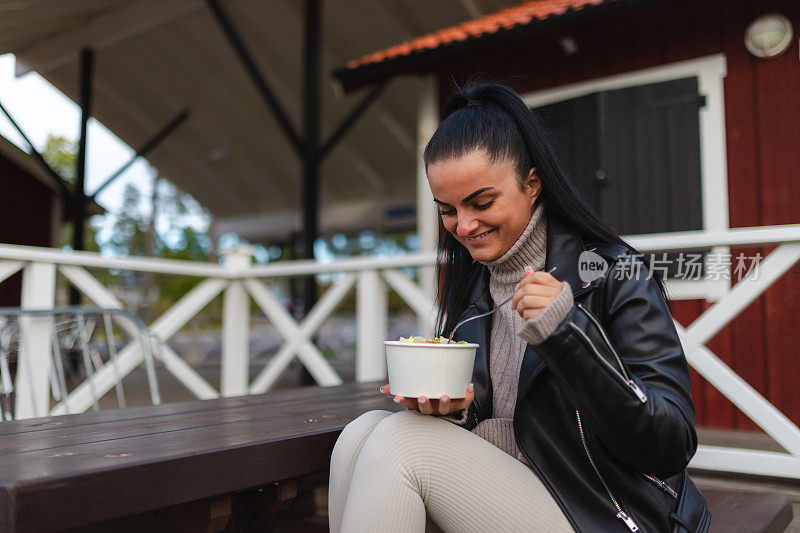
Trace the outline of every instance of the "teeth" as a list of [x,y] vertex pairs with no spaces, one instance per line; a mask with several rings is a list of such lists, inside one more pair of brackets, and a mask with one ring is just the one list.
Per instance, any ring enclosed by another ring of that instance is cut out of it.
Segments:
[[489,230],[489,231],[483,233],[479,235],[472,237],[466,237],[467,240],[473,241],[478,240],[492,231],[493,230]]

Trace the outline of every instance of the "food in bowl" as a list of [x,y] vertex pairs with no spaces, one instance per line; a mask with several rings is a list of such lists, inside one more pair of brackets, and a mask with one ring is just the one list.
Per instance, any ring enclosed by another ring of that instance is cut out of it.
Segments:
[[475,355],[478,344],[459,341],[448,343],[446,338],[440,337],[433,339],[415,336],[394,341],[384,341],[387,360],[387,368],[391,394],[413,398],[421,396],[436,398],[446,395],[452,398],[464,398],[467,386],[471,380]]
[[433,339],[429,339],[425,337],[417,336],[413,336],[406,338],[401,336],[398,342],[413,343],[441,344],[467,344],[467,341],[449,341],[446,337],[438,336]]

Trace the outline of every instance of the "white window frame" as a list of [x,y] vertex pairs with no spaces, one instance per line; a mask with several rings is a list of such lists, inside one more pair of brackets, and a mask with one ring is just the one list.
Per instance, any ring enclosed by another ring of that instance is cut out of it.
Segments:
[[[727,231],[729,227],[729,214],[724,93],[724,79],[727,74],[726,59],[723,53],[581,82],[527,93],[521,96],[528,107],[534,108],[576,98],[598,92],[625,88],[692,77],[698,78],[698,92],[706,97],[706,105],[699,110],[700,128],[701,194],[703,230],[708,232]],[[720,279],[682,280],[667,280],[667,288],[672,299],[702,299],[716,301],[729,291],[731,282],[725,275]],[[730,254],[730,247],[714,247],[708,255]]]

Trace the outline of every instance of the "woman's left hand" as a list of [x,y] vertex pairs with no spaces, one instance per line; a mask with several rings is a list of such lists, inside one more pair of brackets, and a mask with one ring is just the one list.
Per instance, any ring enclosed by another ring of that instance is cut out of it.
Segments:
[[563,288],[563,283],[558,281],[549,273],[542,271],[535,271],[530,267],[526,267],[525,276],[517,286],[512,302],[513,309],[525,320],[537,318],[549,304],[553,301]]
[[[393,400],[411,410],[416,410],[424,414],[431,415],[449,415],[463,410],[468,409],[474,398],[474,387],[471,382],[467,387],[464,398],[451,398],[447,396],[442,396],[438,399],[421,396],[417,398],[412,398],[395,395]],[[380,391],[385,394],[391,395],[389,383],[380,387]]]

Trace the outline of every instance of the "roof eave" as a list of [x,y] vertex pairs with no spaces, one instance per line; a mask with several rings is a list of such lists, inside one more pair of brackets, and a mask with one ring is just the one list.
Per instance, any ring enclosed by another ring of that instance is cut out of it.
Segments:
[[564,13],[534,20],[527,24],[499,30],[493,33],[485,34],[419,51],[374,63],[370,63],[353,68],[342,66],[335,69],[331,74],[345,96],[395,75],[424,74],[434,70],[436,65],[447,59],[464,54],[480,46],[491,45],[505,41],[552,31],[573,23],[595,18],[599,15],[605,16],[619,11],[623,8],[641,4],[644,0],[607,0],[600,4],[585,6],[578,10],[569,9]]

